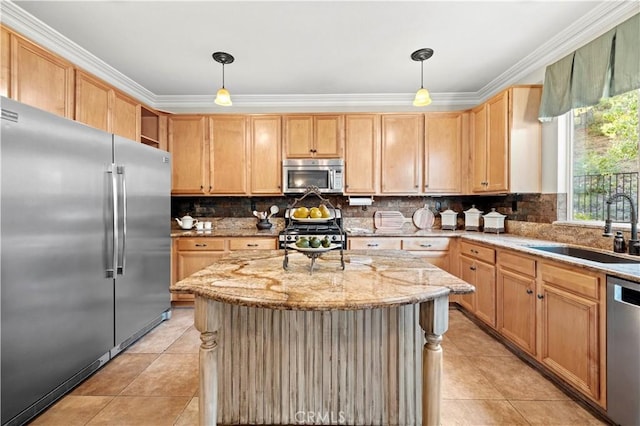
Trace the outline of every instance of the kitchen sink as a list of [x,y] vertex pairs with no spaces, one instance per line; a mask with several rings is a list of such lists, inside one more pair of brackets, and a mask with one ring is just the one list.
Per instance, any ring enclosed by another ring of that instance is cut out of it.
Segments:
[[637,260],[605,253],[593,250],[583,248],[564,246],[529,246],[528,248],[562,255],[601,263],[616,264],[640,264],[640,259]]

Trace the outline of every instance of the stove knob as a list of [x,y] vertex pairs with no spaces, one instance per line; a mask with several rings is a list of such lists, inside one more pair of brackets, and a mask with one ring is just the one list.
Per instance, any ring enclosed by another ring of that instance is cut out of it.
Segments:
[[336,241],[338,239],[336,235],[333,235],[331,239],[333,240],[331,241]]
[[286,239],[287,237],[287,241],[292,241],[294,240],[294,236],[287,236]]

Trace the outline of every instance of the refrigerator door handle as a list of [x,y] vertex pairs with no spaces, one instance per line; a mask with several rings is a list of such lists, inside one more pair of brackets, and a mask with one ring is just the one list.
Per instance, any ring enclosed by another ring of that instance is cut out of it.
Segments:
[[117,275],[125,275],[126,259],[126,251],[127,229],[127,198],[126,179],[125,166],[117,166],[117,174],[121,175],[122,201],[122,248],[118,247],[118,254]]
[[112,224],[111,224],[113,233],[112,246],[112,251],[109,256],[111,263],[106,270],[106,278],[114,278],[116,273],[118,258],[117,248],[118,246],[118,195],[117,184],[116,165],[112,163],[106,173],[111,174],[111,178],[112,212]]

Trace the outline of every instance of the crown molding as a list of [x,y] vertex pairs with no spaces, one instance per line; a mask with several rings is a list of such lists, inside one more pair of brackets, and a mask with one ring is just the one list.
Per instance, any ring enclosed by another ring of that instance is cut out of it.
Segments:
[[0,0],[0,21],[31,41],[66,59],[75,65],[103,80],[127,94],[150,106],[154,106],[156,96],[150,91],[117,70],[43,22],[21,8],[10,0]]
[[[221,107],[214,104],[215,95],[196,95],[186,96],[172,95],[156,97],[156,104],[159,109],[178,113],[213,112],[222,112],[229,113],[233,112],[264,111],[278,111],[282,112],[305,111],[316,109],[325,111],[338,108],[344,111],[377,111],[406,109],[424,110],[424,108],[416,108],[411,105],[415,93],[407,94],[313,94],[303,95],[299,94],[281,95],[232,95],[233,106],[227,107]],[[429,106],[429,110],[454,109],[465,109],[478,104],[478,99],[475,93],[432,93],[433,103]]]
[[[9,0],[0,0],[0,21],[25,37],[57,54],[143,103],[157,109],[169,112],[228,112],[256,110],[272,111],[323,110],[365,111],[374,109],[380,111],[391,110],[425,110],[410,106],[414,94],[398,94],[266,95],[233,95],[234,106],[220,107],[214,105],[214,95],[156,95],[30,14]],[[525,77],[556,61],[636,14],[640,12],[640,2],[634,0],[614,1],[604,2],[545,43],[476,92],[452,93],[432,93],[433,102],[428,108],[432,110],[465,109],[480,103],[507,87],[519,82]]]

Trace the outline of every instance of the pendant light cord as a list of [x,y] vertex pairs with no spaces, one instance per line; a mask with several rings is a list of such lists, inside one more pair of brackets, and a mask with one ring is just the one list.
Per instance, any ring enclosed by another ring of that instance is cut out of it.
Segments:
[[224,77],[225,73],[224,75],[224,69],[225,65],[226,64],[222,63],[222,88],[226,87],[225,86],[225,82],[224,84],[225,79]]

